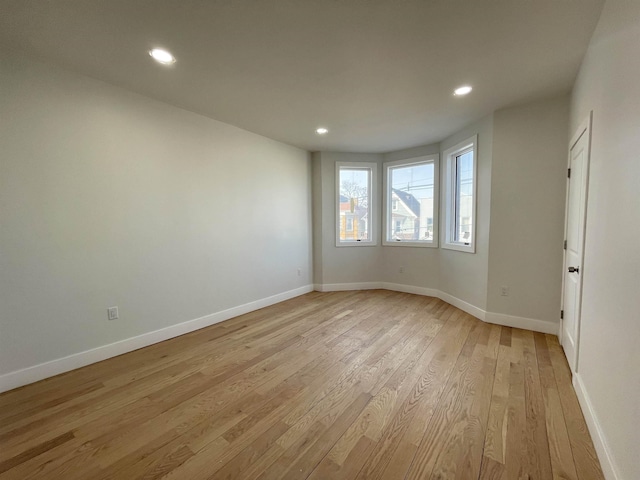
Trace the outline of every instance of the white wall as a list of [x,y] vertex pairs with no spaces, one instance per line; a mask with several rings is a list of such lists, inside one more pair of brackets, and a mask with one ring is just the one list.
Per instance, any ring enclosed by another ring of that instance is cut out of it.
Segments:
[[315,269],[314,284],[335,284],[372,282],[380,281],[380,255],[382,249],[380,239],[380,229],[381,213],[379,207],[376,213],[375,221],[378,226],[375,236],[378,245],[372,246],[336,246],[336,162],[372,162],[378,164],[378,174],[377,191],[381,192],[381,177],[380,173],[382,154],[319,152],[313,154],[314,190],[313,194],[314,202],[314,259]]
[[[489,256],[489,275],[487,309],[492,312],[555,323],[559,323],[562,274],[567,156],[567,142],[569,115],[569,97],[560,97],[495,112],[491,188],[491,222]],[[508,296],[501,296],[501,286],[508,286]]]
[[[2,147],[0,162],[0,375],[299,288],[311,284],[311,167],[307,152],[177,108],[62,70],[6,53],[0,58],[0,143]],[[106,307],[119,305],[120,320],[106,320]]]
[[[491,196],[491,186],[493,143],[493,115],[489,115],[452,136],[442,141],[440,145],[441,155],[441,185],[443,185],[445,172],[442,153],[453,146],[474,135],[478,134],[477,155],[478,168],[477,191],[476,250],[475,254],[440,248],[440,290],[482,310],[486,310],[487,304],[487,294]],[[443,191],[441,187],[441,213],[444,203]],[[441,227],[441,243],[444,233]],[[444,219],[440,218],[440,224],[442,227]]]
[[617,478],[629,480],[640,478],[638,455],[640,448],[640,298],[638,284],[640,277],[640,252],[637,245],[640,235],[640,80],[640,2],[628,0],[607,0],[578,77],[572,98],[570,135],[574,132],[581,121],[593,110],[592,143],[584,266],[582,318],[579,347],[578,388],[583,394],[583,407],[590,402],[594,418],[601,429],[601,438],[608,447],[611,462],[607,461],[600,446],[600,458],[606,470],[611,463],[618,474]]

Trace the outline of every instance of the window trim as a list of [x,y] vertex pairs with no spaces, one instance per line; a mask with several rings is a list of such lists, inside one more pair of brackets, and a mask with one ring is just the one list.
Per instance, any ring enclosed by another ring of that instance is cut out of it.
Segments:
[[[335,190],[334,194],[335,210],[335,220],[334,222],[336,247],[354,247],[377,246],[377,225],[378,221],[377,214],[377,178],[378,164],[374,162],[336,162],[335,169]],[[365,241],[361,240],[352,241],[340,240],[340,203],[339,199],[340,193],[340,172],[341,168],[350,169],[370,170],[369,183],[369,194],[370,198],[369,217],[370,239]]]
[[[478,192],[477,187],[478,155],[477,142],[478,135],[476,134],[455,145],[443,152],[443,157],[445,170],[444,177],[443,207],[444,225],[442,243],[442,248],[452,250],[470,253],[476,253],[477,228],[478,219],[477,216]],[[455,238],[456,190],[455,158],[469,150],[473,150],[473,186],[472,227],[472,241],[467,245],[463,242],[459,242],[452,240]]]
[[[438,153],[394,161],[383,163],[383,190],[384,194],[383,207],[383,223],[382,244],[385,246],[410,247],[418,247],[437,248],[439,241],[439,163],[440,155]],[[433,220],[433,235],[432,240],[404,241],[389,240],[387,236],[391,224],[392,202],[392,197],[389,193],[389,177],[391,169],[403,166],[409,166],[427,163],[433,163],[434,167]]]

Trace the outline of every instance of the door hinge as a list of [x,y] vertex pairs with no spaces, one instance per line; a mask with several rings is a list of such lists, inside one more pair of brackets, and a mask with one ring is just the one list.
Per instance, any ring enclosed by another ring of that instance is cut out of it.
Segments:
[[572,177],[571,176],[571,168],[569,168],[568,171],[568,178]]
[[567,248],[567,240],[564,240],[564,245],[563,247],[565,251]]
[[563,319],[564,317],[564,310],[561,310],[560,315],[560,319]]

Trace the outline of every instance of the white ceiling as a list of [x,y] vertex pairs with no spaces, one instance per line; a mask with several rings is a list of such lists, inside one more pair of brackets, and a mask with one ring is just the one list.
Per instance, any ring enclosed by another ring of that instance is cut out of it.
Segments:
[[[1,0],[0,5],[0,43],[70,69],[280,141],[311,150],[381,152],[437,142],[476,119],[502,107],[569,92],[601,10],[603,0],[127,0]],[[153,62],[146,52],[153,47],[167,47],[178,59],[170,69]],[[451,95],[454,87],[470,83],[475,90],[464,99]],[[331,132],[323,138],[313,133],[318,126],[326,126]]]

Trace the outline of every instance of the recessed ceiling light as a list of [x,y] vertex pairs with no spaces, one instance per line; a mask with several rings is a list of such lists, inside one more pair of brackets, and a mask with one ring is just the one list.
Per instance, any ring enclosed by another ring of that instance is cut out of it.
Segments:
[[470,86],[462,86],[454,90],[454,95],[458,96],[462,96],[466,95],[472,91],[472,87]]
[[323,127],[321,127],[316,129],[316,133],[320,135],[324,135],[328,133],[328,129]]
[[176,62],[175,57],[169,52],[165,50],[156,48],[149,51],[149,55],[155,60],[160,63],[166,65],[170,65]]

